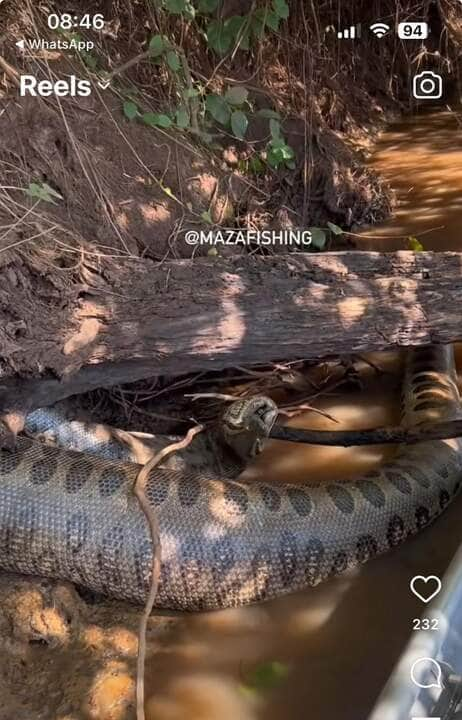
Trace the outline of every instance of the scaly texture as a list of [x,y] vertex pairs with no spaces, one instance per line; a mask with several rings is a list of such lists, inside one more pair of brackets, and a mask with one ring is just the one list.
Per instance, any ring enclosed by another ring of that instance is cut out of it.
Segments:
[[[393,547],[428,524],[439,515],[459,489],[462,472],[462,440],[433,441],[401,449],[391,462],[356,479],[321,484],[308,480],[302,485],[251,483],[221,480],[208,474],[155,468],[149,480],[147,494],[158,516],[161,535],[162,565],[157,606],[187,610],[219,608],[263,600],[314,584]],[[105,459],[71,450],[63,450],[21,438],[15,451],[0,451],[0,568],[66,579],[111,596],[143,603],[147,594],[152,550],[148,524],[132,491],[139,465]],[[408,352],[403,388],[403,423],[410,424],[459,416],[460,410],[452,347],[437,346]]]

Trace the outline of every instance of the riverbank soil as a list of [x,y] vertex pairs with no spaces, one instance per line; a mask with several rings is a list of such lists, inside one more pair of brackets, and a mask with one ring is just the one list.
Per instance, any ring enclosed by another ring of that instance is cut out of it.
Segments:
[[[360,248],[372,226],[394,218],[405,202],[404,172],[411,180],[423,148],[425,165],[434,166],[441,152],[452,161],[449,136],[429,149],[439,121],[424,122],[417,145],[411,145],[426,103],[411,99],[412,74],[427,69],[444,76],[442,103],[454,133],[454,148],[460,147],[462,8],[449,1],[410,3],[325,3],[231,0],[117,2],[38,3],[0,2],[0,383],[49,376],[53,358],[98,342],[98,312],[114,305],[114,294],[88,295],[93,278],[104,279],[104,258],[114,263],[164,263],[211,254],[218,265],[222,256],[287,252],[277,246],[192,246],[185,240],[188,229],[271,230],[313,228],[314,251]],[[260,606],[185,618],[154,613],[147,632],[146,713],[148,720],[248,720],[315,717],[319,720],[365,718],[406,640],[410,618],[418,611],[407,591],[409,574],[443,572],[460,538],[459,506],[453,505],[440,522],[394,554],[308,592]],[[2,574],[0,578],[0,720],[133,720],[139,608],[104,599],[67,583]],[[397,420],[397,358],[380,355],[375,361],[390,373],[376,378],[372,367],[360,362],[361,391],[337,389],[339,368],[331,365],[245,368],[150,380],[88,393],[75,402],[94,419],[137,430],[182,433],[192,417],[212,417],[218,406],[184,399],[184,392],[272,392],[277,401],[306,399],[341,422],[335,428],[373,427]],[[293,452],[293,448],[274,442],[249,476],[302,482],[307,464],[323,479],[358,473],[383,461],[381,448]],[[20,96],[22,75],[53,83],[74,78],[90,82],[90,95]],[[397,136],[392,172],[369,155],[380,130],[402,115],[410,134]],[[393,28],[399,19],[428,20],[432,32],[426,42],[398,40]],[[425,172],[419,167],[419,182],[426,220],[441,224],[428,206],[450,182],[442,166],[429,197]],[[399,217],[399,249],[427,247],[411,215]],[[293,422],[332,429],[332,420],[312,413]],[[361,39],[337,39],[337,29],[361,25]],[[392,28],[380,39],[367,28],[380,19]],[[454,195],[451,202],[451,227],[460,227],[462,216]],[[398,155],[404,143],[414,159],[402,169]],[[62,14],[71,14],[73,27],[55,27]],[[42,324],[52,308],[56,313],[52,333]],[[130,304],[130,281],[116,293]],[[95,321],[78,313],[92,301]],[[104,16],[103,27],[94,28],[88,14]],[[18,47],[22,39],[49,42],[45,45]],[[36,326],[44,331],[40,348],[33,340]],[[325,381],[335,395],[319,400]],[[99,361],[110,361],[101,348]],[[198,283],[208,282],[198,271]]]

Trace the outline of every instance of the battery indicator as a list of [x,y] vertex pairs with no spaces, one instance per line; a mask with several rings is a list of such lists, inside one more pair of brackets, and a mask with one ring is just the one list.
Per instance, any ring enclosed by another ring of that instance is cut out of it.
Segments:
[[428,38],[429,30],[427,22],[401,22],[398,26],[398,34],[399,38],[406,40],[422,40]]

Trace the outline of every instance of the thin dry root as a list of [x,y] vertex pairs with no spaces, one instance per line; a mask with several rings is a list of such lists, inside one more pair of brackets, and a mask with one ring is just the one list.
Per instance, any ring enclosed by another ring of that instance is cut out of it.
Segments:
[[161,450],[141,468],[136,478],[134,486],[134,492],[147,519],[149,524],[153,548],[151,578],[150,588],[143,613],[140,619],[138,638],[139,636],[137,663],[136,704],[136,714],[137,720],[145,720],[144,703],[144,672],[146,649],[146,633],[148,620],[154,604],[157,593],[160,574],[161,556],[161,551],[159,527],[157,517],[146,495],[146,486],[152,469],[156,467],[163,458],[188,446],[195,435],[204,430],[204,425],[199,425],[190,429],[183,440],[169,445]]

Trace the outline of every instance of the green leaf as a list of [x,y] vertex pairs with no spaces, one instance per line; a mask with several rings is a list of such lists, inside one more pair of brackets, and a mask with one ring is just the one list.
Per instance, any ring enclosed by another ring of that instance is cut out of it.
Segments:
[[85,51],[80,51],[81,56],[84,63],[84,64],[92,70],[96,70],[97,66],[97,61],[95,57],[90,53]]
[[271,167],[276,169],[283,163],[283,159],[281,155],[280,150],[276,148],[269,147],[267,151],[266,158],[268,163]]
[[280,114],[276,111],[269,108],[263,108],[256,111],[256,115],[268,119],[279,120],[280,118]]
[[208,224],[213,224],[213,220],[212,218],[209,210],[205,211],[204,210],[201,214],[201,218]]
[[250,29],[252,34],[257,40],[261,40],[263,38],[265,30],[267,11],[261,8],[256,10],[251,19],[250,25]]
[[227,90],[224,97],[226,101],[232,105],[241,106],[247,99],[248,95],[248,91],[245,87],[241,86],[235,86]]
[[125,101],[123,104],[123,111],[125,116],[130,120],[134,119],[138,114],[138,108],[136,104],[134,102],[130,101]]
[[187,18],[191,20],[195,19],[196,12],[195,8],[192,4],[192,3],[188,1],[188,2],[185,3],[185,9],[184,13]]
[[245,113],[240,110],[232,111],[231,118],[231,128],[233,133],[236,137],[243,140],[248,126],[248,119]]
[[281,127],[279,119],[270,118],[270,124],[269,122],[271,136],[273,140],[273,145],[276,145],[276,141],[280,141],[282,139],[281,136]]
[[192,88],[185,88],[182,94],[185,99],[189,99],[190,98],[199,96],[201,94],[198,89]]
[[250,49],[250,26],[247,26],[246,28],[240,36],[239,39],[239,49],[246,50],[246,51]]
[[219,0],[200,0],[198,6],[198,8],[199,12],[204,13],[211,13],[215,11],[218,6],[219,2]]
[[187,4],[186,0],[164,0],[165,9],[172,14],[181,14],[187,10]]
[[218,95],[213,95],[211,94],[206,97],[205,105],[207,110],[217,122],[223,125],[228,125],[230,118],[230,108],[222,96]]
[[254,155],[250,157],[249,162],[249,169],[255,174],[261,174],[264,170],[264,165],[258,155]]
[[141,116],[142,121],[147,125],[153,127],[157,127],[168,128],[172,126],[172,122],[171,118],[164,114],[148,112]]
[[279,18],[283,19],[287,19],[289,16],[289,7],[286,0],[273,0],[273,7],[275,12]]
[[160,35],[156,35],[151,38],[149,45],[149,50],[152,56],[155,57],[160,55],[164,52],[165,48],[165,43],[163,37]]
[[225,25],[226,29],[231,35],[234,41],[235,41],[242,30],[243,26],[247,23],[247,17],[239,15],[236,15],[229,18],[225,21]]
[[287,665],[278,661],[273,661],[258,665],[252,672],[247,675],[244,685],[244,689],[251,690],[258,692],[264,692],[272,689],[281,684],[287,677],[289,673],[289,669]]
[[229,49],[231,45],[233,37],[227,26],[222,21],[214,20],[208,25],[207,34],[207,41],[209,46],[219,54],[224,55]]
[[415,252],[420,252],[424,251],[424,247],[420,241],[414,236],[409,236],[408,239],[408,244],[409,248]]
[[343,234],[343,230],[337,225],[333,223],[329,222],[327,222],[327,226],[331,231],[334,235],[341,235]]
[[24,190],[25,194],[32,198],[56,204],[53,199],[53,196],[61,200],[64,198],[50,186],[44,182],[42,183],[30,183],[27,189]]
[[281,18],[277,13],[273,12],[268,12],[267,16],[266,17],[266,23],[270,29],[274,31],[274,32],[278,32],[281,19]]
[[188,127],[190,123],[190,118],[189,113],[187,109],[183,107],[176,110],[176,124],[180,129],[184,129]]
[[289,145],[285,144],[281,148],[281,150],[282,156],[284,160],[292,160],[295,156],[295,154],[293,150]]
[[168,65],[172,71],[177,72],[181,69],[181,63],[179,58],[176,52],[172,50],[169,50],[166,55],[166,60]]
[[321,250],[323,249],[326,243],[326,234],[324,230],[318,227],[311,227],[307,229],[311,232],[312,243],[311,241],[311,247]]
[[226,20],[224,24],[226,31],[230,36],[233,43],[238,43],[238,47],[241,49],[249,49],[250,27],[247,16],[232,16]]

